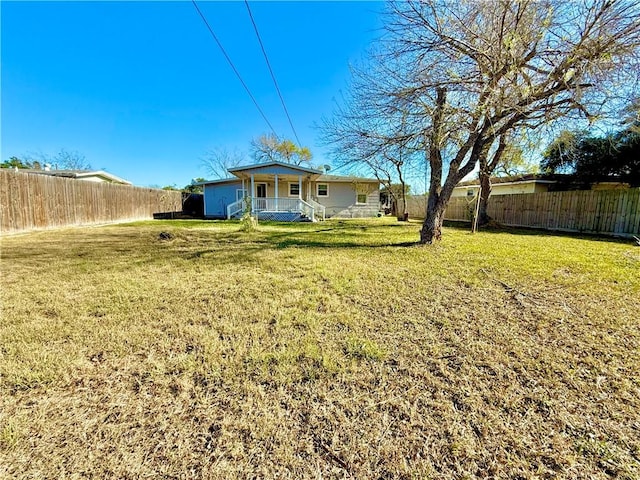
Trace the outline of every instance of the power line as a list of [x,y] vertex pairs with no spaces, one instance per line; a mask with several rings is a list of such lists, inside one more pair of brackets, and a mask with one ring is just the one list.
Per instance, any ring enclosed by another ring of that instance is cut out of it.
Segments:
[[244,81],[236,68],[216,35],[198,6],[196,0],[192,0],[193,4],[207,28],[234,72],[254,104],[261,115],[275,136],[277,137],[277,133],[263,111],[260,107],[257,101]]
[[286,115],[289,123],[291,127],[299,147],[302,147],[300,140],[295,129],[284,100],[268,58],[267,54],[262,41],[255,21],[254,20],[248,1],[249,0],[244,0],[248,13],[254,28],[255,32],[272,79]]

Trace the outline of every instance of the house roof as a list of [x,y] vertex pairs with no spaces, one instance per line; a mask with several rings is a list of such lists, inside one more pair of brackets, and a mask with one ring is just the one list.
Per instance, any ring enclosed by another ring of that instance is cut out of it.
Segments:
[[[377,179],[352,176],[328,175],[320,174],[315,180],[316,182],[343,183],[380,183]],[[249,170],[252,168],[257,168],[274,165],[294,168],[300,170],[317,174],[322,173],[319,171],[280,162],[270,162],[268,163],[257,164],[252,166],[240,167],[229,169],[229,173],[238,171]],[[193,185],[203,185],[231,183],[240,181],[238,177],[230,177],[222,179],[206,180],[193,183]]]
[[[532,173],[528,174],[499,177],[491,177],[491,181],[492,185],[503,184],[515,184],[536,182],[534,183],[548,184],[555,183],[567,179],[568,175],[558,174],[535,174]],[[471,186],[479,186],[479,179],[472,179],[474,180],[465,181],[458,184],[457,188]]]
[[274,166],[279,166],[307,173],[316,174],[322,174],[322,171],[314,169],[303,167],[302,166],[284,162],[272,161],[273,162],[268,162],[229,168],[228,171],[230,173],[240,172],[248,170],[267,167]]
[[[530,183],[546,184],[567,183],[576,183],[572,175],[564,174],[524,174],[520,175],[499,177],[492,177],[491,180],[492,185],[504,185]],[[625,183],[619,177],[611,176],[604,176],[592,179],[590,183],[607,184],[612,184]],[[455,188],[476,187],[479,185],[479,179],[475,179],[459,183]]]
[[378,179],[352,176],[326,175],[322,174],[315,180],[321,182],[323,181],[335,183],[351,183],[355,182],[368,183],[374,183],[378,184],[380,183]]
[[100,177],[110,182],[128,185],[132,183],[128,181],[110,173],[100,170],[95,171],[87,170],[46,170],[24,169],[20,171],[27,173],[32,173],[36,174],[81,179],[91,177]]
[[[321,175],[314,181],[318,182],[341,183],[380,183],[377,179],[349,176],[327,175]],[[240,181],[240,179],[236,177],[229,177],[229,178],[209,180],[205,180],[200,182],[194,182],[193,185],[203,185],[231,183]]]
[[238,182],[241,180],[237,177],[229,177],[222,179],[206,180],[198,182],[194,182],[191,184],[196,185],[202,185],[202,186],[210,184],[221,184],[234,182]]

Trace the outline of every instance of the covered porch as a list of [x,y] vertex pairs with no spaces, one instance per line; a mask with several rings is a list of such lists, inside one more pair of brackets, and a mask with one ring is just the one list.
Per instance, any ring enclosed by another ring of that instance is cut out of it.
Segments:
[[227,206],[227,219],[238,218],[248,211],[259,219],[282,221],[316,221],[325,219],[325,207],[312,199],[314,181],[322,172],[295,166],[280,168],[275,171],[269,171],[265,168],[250,169],[246,168],[229,170],[241,180],[241,187],[236,193],[236,201]]

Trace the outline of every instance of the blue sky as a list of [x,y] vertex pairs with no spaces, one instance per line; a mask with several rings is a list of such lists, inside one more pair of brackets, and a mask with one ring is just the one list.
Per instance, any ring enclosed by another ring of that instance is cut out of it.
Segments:
[[[250,139],[270,131],[206,29],[191,2],[1,2],[1,159],[39,153],[54,155],[61,149],[81,152],[95,169],[103,169],[141,185],[186,185],[195,177],[207,176],[201,165],[201,157],[212,148],[240,149],[248,156]],[[329,115],[349,80],[349,63],[360,61],[371,41],[380,35],[382,2],[249,2],[253,14],[301,143],[312,148],[315,164],[331,163],[319,142],[320,132],[313,126]],[[198,2],[199,6],[277,132],[289,138],[294,138],[270,77],[246,9],[244,2]]]

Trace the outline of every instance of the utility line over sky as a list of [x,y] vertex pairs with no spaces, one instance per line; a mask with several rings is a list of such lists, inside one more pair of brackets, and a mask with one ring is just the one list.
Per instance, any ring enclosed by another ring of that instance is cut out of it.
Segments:
[[285,103],[283,96],[276,80],[276,78],[270,63],[264,46],[255,21],[252,14],[248,1],[249,0],[245,0],[245,4],[256,34],[259,43],[268,68],[275,87],[287,118],[297,142],[298,146],[302,147],[300,140],[296,131]]
[[196,0],[192,0],[192,3],[196,9],[202,20],[220,49],[229,64],[259,112],[275,136],[278,136],[275,130],[262,109],[246,84],[227,53],[223,47],[220,41],[209,24],[206,18],[198,6]]
[[[34,151],[53,157],[62,149],[79,152],[95,167],[103,168],[140,186],[186,185],[202,173],[201,158],[213,149],[224,149],[251,158],[251,140],[261,135],[285,137],[312,149],[315,164],[332,164],[332,154],[313,125],[334,113],[336,99],[349,84],[351,64],[360,58],[381,30],[380,2],[248,2],[255,28],[244,0],[232,2],[189,1],[185,2],[2,2],[2,58],[2,117],[13,121],[1,123],[0,162],[15,156],[27,159]],[[112,36],[113,27],[120,33]]]

